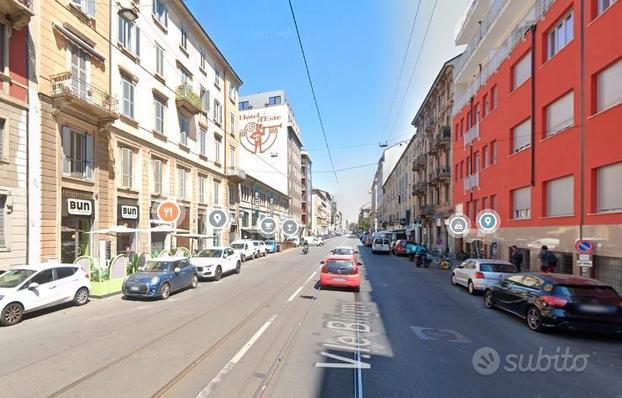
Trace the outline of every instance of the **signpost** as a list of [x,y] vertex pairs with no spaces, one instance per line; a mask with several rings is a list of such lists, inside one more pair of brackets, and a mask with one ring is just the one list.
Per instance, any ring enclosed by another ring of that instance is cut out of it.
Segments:
[[594,249],[594,246],[592,242],[587,240],[580,240],[575,243],[575,247],[577,251],[578,252],[582,254],[589,254],[593,253]]

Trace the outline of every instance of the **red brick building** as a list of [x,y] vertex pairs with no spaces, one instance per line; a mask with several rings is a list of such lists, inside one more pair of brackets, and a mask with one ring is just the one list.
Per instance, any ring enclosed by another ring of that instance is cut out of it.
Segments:
[[[622,289],[622,42],[622,2],[607,0],[548,0],[519,2],[499,0],[475,2],[467,12],[464,23],[457,35],[457,44],[468,44],[461,62],[455,70],[456,89],[453,120],[454,132],[453,140],[454,206],[470,217],[473,223],[478,212],[486,208],[496,209],[501,219],[501,228],[493,237],[484,239],[485,249],[501,258],[508,258],[510,245],[516,245],[525,251],[526,268],[538,269],[537,255],[541,245],[548,245],[560,258],[557,272],[586,273]],[[588,239],[596,245],[593,267],[581,269],[577,266],[574,246],[577,239]],[[464,245],[479,237],[473,231],[465,240]]]

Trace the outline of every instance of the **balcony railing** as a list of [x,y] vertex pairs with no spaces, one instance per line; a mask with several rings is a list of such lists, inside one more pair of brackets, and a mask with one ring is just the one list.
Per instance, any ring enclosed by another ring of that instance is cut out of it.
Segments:
[[189,84],[183,84],[178,86],[176,90],[176,104],[192,114],[195,115],[202,111],[202,105],[201,98],[194,92]]
[[413,196],[421,194],[425,194],[426,192],[427,183],[425,182],[418,182],[414,184],[413,185],[412,192]]
[[480,134],[480,132],[479,123],[477,123],[471,127],[465,134],[463,138],[464,138],[464,145],[466,146],[470,144],[477,138],[479,138]]
[[444,167],[439,169],[438,169],[436,173],[435,174],[435,179],[440,182],[441,181],[447,180],[450,179],[450,173],[449,168]]
[[6,15],[8,24],[15,30],[20,30],[27,25],[34,14],[32,10],[32,0],[0,0],[0,14]]
[[116,119],[118,116],[118,100],[106,92],[81,79],[70,72],[64,72],[50,76],[50,80],[52,84],[52,97],[67,102],[74,106],[80,111],[86,111],[88,115],[94,116],[100,119]]
[[475,188],[479,187],[479,171],[471,175],[467,176],[464,180],[464,191],[469,191]]
[[434,206],[430,205],[425,205],[421,207],[421,216],[427,217],[431,217],[433,215],[435,211]]
[[227,168],[227,177],[234,182],[240,182],[246,180],[247,175],[245,171],[239,168],[231,166]]

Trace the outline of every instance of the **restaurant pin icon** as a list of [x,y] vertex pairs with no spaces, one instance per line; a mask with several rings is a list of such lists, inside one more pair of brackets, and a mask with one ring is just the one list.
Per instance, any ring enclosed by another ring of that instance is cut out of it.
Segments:
[[211,226],[215,229],[218,229],[223,228],[227,221],[227,216],[226,214],[223,210],[217,209],[211,211],[208,217],[208,221]]
[[276,221],[271,217],[265,217],[260,223],[260,229],[263,234],[268,235],[272,235],[276,232],[277,225]]

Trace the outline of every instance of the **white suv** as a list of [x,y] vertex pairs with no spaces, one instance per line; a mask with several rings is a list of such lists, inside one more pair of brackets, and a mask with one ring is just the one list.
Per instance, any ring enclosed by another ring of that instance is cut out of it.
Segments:
[[267,254],[267,247],[264,241],[256,240],[253,241],[253,242],[257,249],[258,256],[266,256]]
[[390,252],[390,241],[386,238],[375,238],[372,243],[371,249],[373,254],[380,253],[384,253],[389,254]]
[[78,306],[86,304],[89,298],[90,282],[88,276],[79,266],[72,264],[50,263],[44,263],[37,265],[28,265],[16,267],[0,275],[0,324],[5,326],[17,324],[22,320],[24,314],[36,310],[72,301]]
[[243,262],[249,259],[252,259],[256,257],[256,250],[255,246],[252,241],[244,240],[239,240],[233,242],[230,246],[234,251],[235,253],[239,254],[241,261]]

